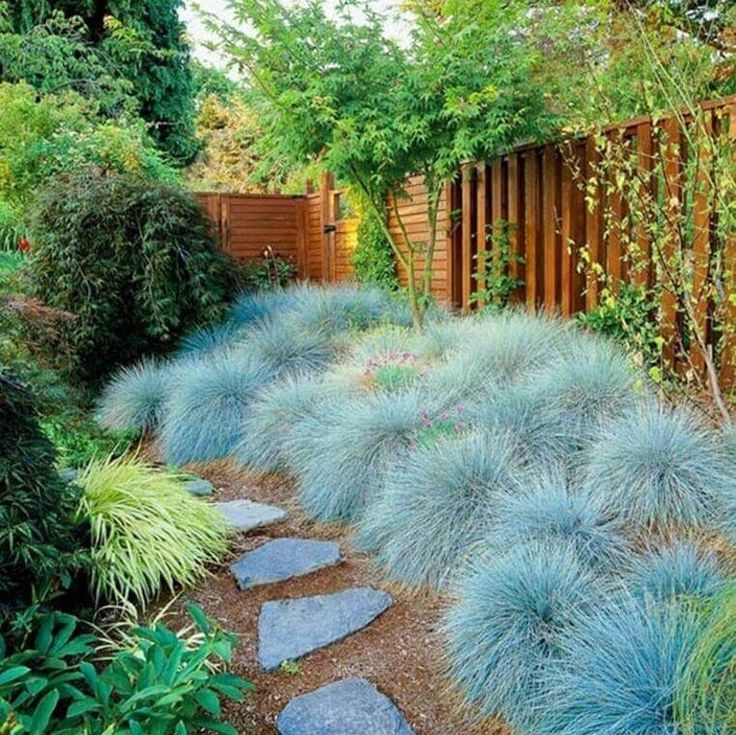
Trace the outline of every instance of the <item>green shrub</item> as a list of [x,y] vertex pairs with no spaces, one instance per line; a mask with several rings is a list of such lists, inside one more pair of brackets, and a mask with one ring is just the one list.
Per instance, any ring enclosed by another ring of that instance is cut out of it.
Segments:
[[298,269],[294,263],[285,258],[274,254],[269,247],[264,253],[264,257],[259,260],[253,260],[247,261],[240,266],[240,279],[245,289],[249,291],[276,290],[287,286],[297,277]]
[[24,650],[6,656],[5,642],[0,637],[0,732],[9,735],[54,733],[58,735],[184,735],[204,730],[231,735],[237,735],[237,731],[221,719],[220,699],[225,698],[240,702],[253,685],[237,676],[217,670],[230,661],[236,639],[218,628],[195,606],[188,606],[199,635],[187,638],[170,630],[161,623],[133,628],[126,637],[126,648],[116,651],[105,665],[93,659],[95,636],[78,633],[78,621],[72,616],[53,613],[42,617],[35,633]]
[[22,218],[34,198],[36,190],[47,181],[91,165],[105,171],[126,172],[148,179],[172,182],[178,180],[178,173],[155,147],[145,123],[134,115],[126,115],[124,123],[116,124],[101,116],[99,107],[88,99],[60,85],[60,93],[40,95],[29,83],[0,83],[0,233],[8,228],[12,237],[20,232]]
[[227,548],[228,528],[225,519],[217,509],[188,494],[179,477],[147,464],[137,457],[92,461],[75,481],[83,490],[79,515],[90,523],[92,550],[91,586],[96,598],[126,605],[134,601],[144,603],[156,596],[165,587],[172,591],[177,585],[190,585],[205,575],[205,564],[218,561]]
[[2,600],[0,607],[0,621],[4,622],[14,610],[46,596],[53,587],[70,585],[73,571],[83,560],[83,553],[76,551],[79,529],[73,519],[79,495],[76,490],[62,482],[54,467],[55,458],[54,447],[39,427],[37,410],[33,397],[26,386],[8,375],[0,373],[0,593]]
[[356,248],[353,253],[353,264],[356,278],[361,284],[378,286],[390,290],[397,290],[399,285],[393,253],[377,214],[363,205],[358,227]]
[[71,348],[73,376],[89,381],[105,375],[119,364],[132,362],[144,354],[161,352],[172,345],[191,327],[220,317],[229,288],[230,269],[226,256],[217,250],[206,214],[193,196],[167,185],[148,183],[127,175],[102,176],[90,170],[50,185],[40,194],[31,225],[32,254],[28,263],[35,294],[48,305],[75,315],[65,326]]
[[662,340],[657,323],[652,316],[657,311],[652,294],[644,289],[631,284],[622,284],[616,295],[606,290],[603,294],[600,305],[588,313],[582,313],[577,316],[580,323],[587,328],[613,338],[623,346],[643,367],[648,368],[653,379],[658,378],[658,366],[662,344]]

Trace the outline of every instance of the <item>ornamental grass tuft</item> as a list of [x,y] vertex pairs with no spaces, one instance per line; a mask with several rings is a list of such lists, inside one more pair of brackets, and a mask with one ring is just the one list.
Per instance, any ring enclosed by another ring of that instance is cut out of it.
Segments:
[[243,334],[243,330],[236,324],[232,322],[226,322],[214,326],[202,328],[194,331],[185,336],[179,347],[179,354],[185,357],[200,356],[215,352],[233,346]]
[[577,553],[581,560],[603,574],[617,568],[631,557],[632,551],[619,522],[606,514],[602,506],[596,499],[578,492],[562,469],[530,478],[521,492],[503,495],[497,505],[494,522],[488,535],[489,541],[493,548],[502,552],[520,543],[531,541],[543,542],[552,541],[570,545]]
[[297,319],[286,317],[277,321],[269,321],[260,326],[247,331],[243,336],[241,347],[253,355],[256,359],[269,367],[275,377],[324,368],[333,357],[335,349],[333,341],[324,333],[303,328]]
[[702,526],[712,523],[722,502],[732,491],[736,478],[733,467],[724,461],[711,431],[690,411],[649,402],[606,426],[588,454],[585,484],[588,492],[604,500],[609,508],[631,524],[648,527],[676,524]]
[[387,478],[384,492],[359,526],[356,542],[361,549],[377,549],[377,560],[390,578],[412,585],[428,585],[441,588],[446,586],[456,575],[470,549],[486,539],[500,496],[520,491],[522,479],[516,459],[518,446],[509,434],[472,431],[446,435],[433,442],[419,444],[396,461]]
[[300,483],[300,499],[307,513],[315,518],[328,521],[341,520],[355,521],[362,517],[367,505],[381,495],[387,470],[406,453],[420,425],[422,405],[420,396],[411,390],[389,394],[379,393],[333,401],[305,433],[316,433],[304,451],[292,457]]
[[561,660],[549,674],[549,696],[537,708],[534,732],[539,735],[673,735],[679,732],[674,716],[675,694],[683,660],[689,658],[697,641],[699,627],[696,616],[689,606],[675,603],[665,605],[631,599],[614,598],[610,603],[587,609],[575,625],[560,640]]
[[581,562],[571,545],[531,542],[517,545],[503,554],[479,555],[468,575],[461,581],[458,591],[459,598],[446,615],[443,626],[446,634],[450,677],[484,717],[499,716],[523,733],[534,718],[536,707],[554,707],[554,700],[547,697],[548,669],[559,654],[559,640],[567,631],[573,635],[579,618],[593,608],[601,593],[592,569]]
[[165,402],[159,437],[164,458],[168,463],[175,464],[228,457],[237,445],[242,435],[244,421],[255,393],[272,380],[272,371],[244,349],[221,352],[199,359],[192,359],[179,364],[172,370],[172,383],[176,386],[169,393]]
[[292,432],[297,431],[302,421],[315,415],[324,401],[324,385],[313,376],[298,375],[294,377],[286,377],[268,386],[255,397],[241,426],[241,437],[234,451],[235,461],[254,471],[265,473],[287,472],[290,468],[289,453]]
[[562,354],[567,332],[558,320],[541,315],[534,316],[518,311],[506,311],[480,316],[475,322],[472,329],[474,337],[460,346],[452,358],[470,378],[479,384],[484,380],[490,379],[497,384],[504,385],[530,379],[537,371]]
[[641,379],[622,352],[611,343],[580,334],[571,337],[571,344],[567,346],[568,356],[552,361],[528,386],[528,398],[534,403],[537,420],[557,441],[566,443],[571,451],[576,451],[588,445],[605,423],[633,408],[642,398],[640,386]]
[[664,603],[679,598],[709,597],[718,593],[726,581],[726,574],[716,554],[694,539],[679,539],[658,547],[653,547],[631,560],[630,570],[625,579],[626,587],[632,594]]
[[92,461],[74,482],[83,490],[78,516],[89,523],[92,549],[91,586],[95,599],[122,605],[133,603],[145,604],[165,589],[173,592],[177,587],[192,585],[204,576],[207,564],[217,562],[225,552],[228,544],[228,527],[221,513],[213,507],[188,494],[180,478],[146,463],[138,457]]
[[169,363],[146,360],[137,364],[120,370],[106,386],[99,400],[97,410],[97,419],[105,427],[114,431],[123,431],[136,430],[142,432],[154,429],[160,423],[164,399],[169,382]]
[[682,669],[677,686],[677,694],[675,702],[675,717],[680,735],[730,735],[736,731],[736,622],[736,584],[731,583],[714,598],[696,609],[699,617],[700,627],[699,634],[694,647],[682,661]]

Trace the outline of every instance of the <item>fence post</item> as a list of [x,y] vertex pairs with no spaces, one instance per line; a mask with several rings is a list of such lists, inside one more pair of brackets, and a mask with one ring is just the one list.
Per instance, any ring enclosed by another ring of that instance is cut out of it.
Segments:
[[508,180],[507,184],[508,200],[509,245],[510,255],[513,256],[509,265],[509,274],[512,279],[525,282],[516,290],[515,298],[520,301],[524,300],[526,291],[526,277],[524,220],[525,222],[523,187],[523,164],[519,152],[513,152],[508,159]]
[[[731,232],[726,236],[724,244],[724,270],[727,275],[725,280],[726,290],[726,297],[723,317],[727,325],[736,325],[736,306],[728,298],[729,292],[736,292],[736,232]],[[720,378],[723,386],[732,389],[734,380],[736,353],[736,335],[726,333],[722,347],[721,354]],[[728,134],[729,142],[732,146],[736,146],[736,102],[728,106]],[[736,165],[736,150],[732,159]]]
[[[651,122],[645,122],[638,125],[636,134],[637,144],[637,175],[639,179],[639,196],[643,198],[647,206],[656,194],[656,185],[654,179],[654,155]],[[636,237],[636,257],[638,261],[634,270],[632,280],[635,285],[648,289],[652,288],[654,281],[654,271],[652,261],[652,248],[651,237],[645,221],[641,221],[637,224]]]
[[461,186],[462,190],[462,297],[462,309],[466,312],[470,310],[470,298],[472,291],[473,255],[473,240],[476,234],[473,219],[473,204],[472,200],[473,192],[472,181],[473,169],[471,164],[463,164],[461,168],[462,176]]
[[524,167],[525,203],[525,233],[524,240],[525,244],[526,276],[526,304],[530,310],[535,311],[541,302],[543,286],[539,277],[541,269],[540,256],[540,209],[539,205],[540,183],[538,161],[536,149],[529,149],[523,156]]
[[327,172],[322,172],[320,179],[320,226],[322,242],[322,280],[327,283],[330,283],[331,265],[331,234],[325,230],[329,224],[335,224],[330,221],[331,211],[331,191],[333,187],[333,178],[331,174]]
[[542,200],[543,204],[543,229],[544,305],[547,310],[553,311],[560,302],[558,294],[558,285],[560,281],[560,253],[558,233],[558,185],[560,181],[558,166],[557,154],[554,146],[548,145],[544,147],[543,160]]
[[[482,293],[486,287],[486,280],[485,275],[486,271],[487,245],[487,230],[488,226],[487,217],[487,178],[488,168],[485,162],[481,162],[476,165],[476,212],[477,246],[476,277],[477,290]],[[477,303],[479,308],[485,305],[485,300],[479,299]],[[491,252],[491,258],[495,253]]]
[[[711,112],[706,111],[702,121],[696,121],[697,167],[693,206],[692,279],[692,297],[694,301],[695,319],[696,323],[695,327],[703,337],[706,343],[710,344],[709,326],[708,321],[710,302],[710,295],[708,286],[712,230],[711,225],[711,178],[713,134],[713,117]],[[704,357],[696,345],[690,345],[690,360],[695,370],[702,375],[705,368]]]
[[586,201],[586,244],[589,260],[586,271],[586,311],[590,312],[598,306],[600,295],[600,276],[597,269],[603,266],[603,220],[605,201],[605,193],[600,181],[600,153],[597,148],[595,137],[591,135],[586,142],[586,163],[585,184],[588,197],[592,197],[593,201]]
[[669,118],[664,123],[662,140],[659,145],[664,147],[664,185],[665,209],[669,210],[667,228],[670,234],[664,240],[661,257],[665,283],[662,294],[661,311],[661,332],[664,340],[663,351],[663,360],[666,366],[675,368],[677,360],[678,320],[677,295],[678,284],[675,277],[667,274],[671,269],[676,255],[677,221],[682,203],[681,177],[682,173],[681,144],[682,144],[680,124],[678,118]]

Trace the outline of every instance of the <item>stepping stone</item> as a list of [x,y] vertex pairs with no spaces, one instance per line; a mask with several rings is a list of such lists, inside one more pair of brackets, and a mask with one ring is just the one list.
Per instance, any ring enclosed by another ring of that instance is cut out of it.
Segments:
[[339,593],[268,602],[263,605],[260,613],[258,631],[259,635],[258,654],[259,663],[264,671],[274,671],[284,661],[294,660],[342,639],[366,626],[391,606],[392,598],[387,593],[367,587],[347,589]]
[[279,507],[263,504],[244,499],[241,499],[213,505],[219,509],[231,526],[240,531],[247,531],[268,525],[287,518],[287,512]]
[[277,718],[277,728],[280,735],[413,735],[413,731],[394,703],[367,680],[359,678],[351,678],[331,684],[291,700]]
[[340,559],[340,546],[334,542],[287,538],[279,538],[268,542],[254,550],[246,553],[232,566],[231,570],[242,590],[264,584],[276,582],[307,574],[329,565],[336,564]]
[[212,483],[202,478],[187,480],[183,482],[184,488],[192,495],[196,497],[206,497],[212,495],[214,489]]

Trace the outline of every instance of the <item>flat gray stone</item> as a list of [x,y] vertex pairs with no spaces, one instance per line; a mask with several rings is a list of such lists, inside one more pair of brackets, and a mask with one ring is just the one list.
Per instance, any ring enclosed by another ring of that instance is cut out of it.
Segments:
[[279,538],[268,542],[252,551],[246,552],[236,563],[231,566],[231,570],[242,590],[264,584],[287,580],[293,577],[305,575],[327,566],[335,564],[340,560],[340,546],[335,542],[288,538]]
[[258,658],[262,669],[267,672],[277,669],[283,661],[294,660],[342,639],[366,626],[391,606],[392,600],[389,594],[367,587],[347,589],[339,593],[268,602],[262,606],[259,618]]
[[367,680],[359,678],[351,678],[331,684],[291,700],[277,718],[277,728],[280,735],[413,735],[413,731],[394,703]]
[[185,489],[192,495],[198,497],[206,497],[212,495],[214,489],[212,483],[202,478],[187,480],[183,483]]
[[213,505],[219,509],[231,526],[240,531],[248,531],[252,529],[265,526],[285,519],[288,515],[286,511],[278,507],[259,503],[244,499],[241,499]]

